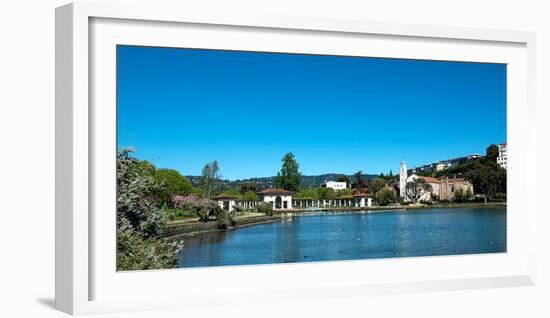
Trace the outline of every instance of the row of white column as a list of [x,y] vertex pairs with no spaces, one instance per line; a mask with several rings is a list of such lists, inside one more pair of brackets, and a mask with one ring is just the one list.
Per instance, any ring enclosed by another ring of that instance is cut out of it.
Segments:
[[262,202],[259,201],[240,201],[239,204],[245,209],[252,209],[254,208]]
[[354,200],[350,199],[345,199],[323,200],[316,200],[298,199],[294,199],[293,202],[293,207],[297,208],[320,207],[352,207],[356,206],[359,207],[359,203],[354,205]]
[[[370,206],[371,200],[370,198],[366,199],[362,198],[358,201],[351,199],[344,199],[322,200],[294,199],[292,202],[292,208],[303,208],[316,207],[320,208],[329,207],[361,207]],[[252,209],[258,206],[262,202],[258,201],[242,201],[238,202],[244,209]]]

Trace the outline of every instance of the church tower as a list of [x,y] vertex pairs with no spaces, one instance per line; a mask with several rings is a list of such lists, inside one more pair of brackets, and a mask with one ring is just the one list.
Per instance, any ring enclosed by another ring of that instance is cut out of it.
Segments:
[[405,191],[407,176],[407,170],[405,161],[402,161],[400,165],[399,184],[400,197],[405,197]]

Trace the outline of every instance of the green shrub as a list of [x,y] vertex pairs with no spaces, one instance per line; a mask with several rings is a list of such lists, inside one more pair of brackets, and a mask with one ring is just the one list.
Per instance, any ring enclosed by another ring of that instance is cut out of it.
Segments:
[[176,211],[172,209],[164,209],[164,217],[166,221],[173,221],[177,215]]
[[196,211],[189,209],[185,210],[181,209],[164,209],[164,213],[165,217],[166,220],[173,221],[175,217],[193,217],[197,215]]
[[274,212],[273,207],[271,203],[263,202],[256,206],[256,211],[259,213],[264,213],[269,216],[272,216]]
[[376,194],[376,199],[379,204],[383,206],[387,205],[396,201],[396,196],[394,192],[386,188],[381,188]]
[[182,217],[191,217],[196,216],[196,212],[191,210],[177,210],[177,216]]
[[216,215],[216,224],[218,229],[226,229],[230,227],[231,226],[237,226],[237,222],[236,220],[235,213],[231,212],[228,212],[224,210],[220,209]]
[[259,198],[257,194],[251,191],[246,191],[242,196],[242,200],[250,202],[259,201]]

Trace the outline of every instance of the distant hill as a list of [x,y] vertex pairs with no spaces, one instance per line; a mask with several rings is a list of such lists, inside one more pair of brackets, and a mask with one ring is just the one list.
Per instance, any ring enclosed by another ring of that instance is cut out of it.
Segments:
[[[275,176],[263,177],[235,180],[223,180],[221,188],[225,190],[231,188],[239,188],[241,183],[242,184],[250,183],[255,184],[258,190],[273,188],[274,184]],[[339,177],[345,174],[331,173],[313,176],[302,176],[301,181],[301,188],[319,187],[327,181],[336,181]],[[200,176],[186,176],[194,186],[198,186],[200,183]],[[379,175],[363,174],[363,177],[370,181]],[[351,175],[347,175],[349,179],[353,182],[355,176]]]

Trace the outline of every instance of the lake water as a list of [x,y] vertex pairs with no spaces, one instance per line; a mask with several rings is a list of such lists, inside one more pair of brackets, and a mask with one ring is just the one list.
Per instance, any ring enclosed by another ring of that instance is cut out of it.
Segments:
[[207,233],[184,239],[184,249],[180,255],[179,267],[188,267],[324,261],[417,256],[446,255],[506,252],[506,208],[450,208],[448,209],[430,209],[401,212],[328,214],[309,216],[296,216],[288,220],[252,226],[230,231]]

